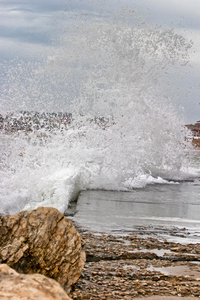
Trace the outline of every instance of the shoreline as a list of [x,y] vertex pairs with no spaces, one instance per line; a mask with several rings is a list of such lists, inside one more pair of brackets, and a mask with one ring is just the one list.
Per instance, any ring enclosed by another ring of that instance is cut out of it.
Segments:
[[[61,131],[69,129],[73,122],[74,121],[72,113],[66,112],[47,112],[25,111],[21,111],[17,112],[12,112],[8,113],[4,116],[0,114],[0,130],[7,134],[12,134],[16,132],[22,132],[26,134],[33,132],[37,132],[40,129],[44,129],[48,134],[48,131],[61,130]],[[200,121],[196,121],[198,122],[194,125],[190,124],[191,125],[185,125],[186,128],[192,132],[192,138],[186,138],[186,140],[190,140],[191,143],[198,151],[200,147]],[[93,123],[104,129],[110,125],[115,123],[114,121],[104,117],[95,117],[92,119],[88,119],[89,124]],[[197,137],[194,135],[198,133]]]
[[176,296],[180,299],[180,297],[192,297],[198,299],[200,294],[200,243],[192,244],[184,244],[159,240],[150,235],[142,238],[135,233],[131,233],[124,235],[114,235],[87,230],[72,221],[77,230],[81,235],[83,243],[83,249],[86,253],[86,263],[81,276],[75,285],[70,295],[74,299],[135,299],[143,297],[158,296]]

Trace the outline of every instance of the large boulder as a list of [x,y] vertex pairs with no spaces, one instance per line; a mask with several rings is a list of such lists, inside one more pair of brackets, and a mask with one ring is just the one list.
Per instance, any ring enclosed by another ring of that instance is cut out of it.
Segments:
[[55,280],[45,277],[44,275],[36,274],[27,275],[18,273],[5,264],[0,264],[0,299],[5,300],[19,300],[17,299],[24,300],[33,300],[37,299],[44,300],[70,300],[70,299],[61,286]]
[[53,208],[40,207],[37,209],[29,212],[24,211],[12,216],[0,216],[0,263],[5,263],[16,270],[17,272],[30,274],[39,273],[52,278],[59,282],[66,291],[69,292],[71,285],[75,283],[78,279],[85,262],[85,252],[82,251],[81,238],[70,220],[57,210]]

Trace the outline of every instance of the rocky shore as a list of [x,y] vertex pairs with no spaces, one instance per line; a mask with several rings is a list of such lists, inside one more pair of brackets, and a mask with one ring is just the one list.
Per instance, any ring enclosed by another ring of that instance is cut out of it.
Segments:
[[194,139],[193,138],[192,143],[196,148],[200,148],[200,138],[198,139]]
[[63,289],[58,282],[43,275],[39,274],[21,274],[17,272],[6,264],[0,264],[0,300],[33,300],[37,299],[42,300],[71,300]]
[[148,298],[154,300],[155,295],[166,296],[167,298],[173,296],[173,297],[190,297],[199,299],[200,295],[200,243],[183,245],[181,244],[158,240],[152,237],[140,237],[135,234],[121,235],[108,235],[87,231],[75,224],[76,227],[82,237],[86,254],[86,262],[81,276],[75,285],[70,295],[72,299],[134,299],[152,296],[153,298]]
[[[39,113],[41,112],[27,111],[21,111],[17,113],[8,113],[4,116],[0,114],[0,129],[5,133],[9,134],[19,132],[25,132],[26,134],[32,132],[36,132],[41,129],[47,133],[48,131],[61,130],[61,131],[69,129],[73,121],[72,113],[63,112],[53,113],[46,112]],[[194,124],[185,125],[191,133],[192,137],[185,139],[190,141],[195,148],[200,148],[200,121],[196,121],[198,122]],[[114,124],[114,120],[108,118],[100,117],[98,118],[96,117],[92,119],[88,119],[88,123],[92,123],[97,125],[103,129],[110,126],[110,125]]]
[[[23,286],[31,288],[27,291],[27,295],[32,294],[32,289],[37,290],[37,285],[40,292],[42,285],[46,293],[50,296],[52,291],[48,291],[48,286],[53,284],[46,279],[46,277],[56,281],[60,284],[60,288],[63,287],[68,294],[74,283],[78,280],[85,263],[85,253],[82,249],[82,241],[80,235],[76,230],[71,221],[67,219],[64,215],[54,208],[40,207],[32,211],[23,211],[15,215],[0,216],[0,262],[3,266],[0,270],[0,299],[15,299],[20,299],[18,292]],[[20,277],[19,274],[28,274],[36,276],[36,278],[28,276]],[[36,281],[40,283],[36,285],[30,283]],[[6,266],[12,267],[11,272]],[[1,281],[7,275],[7,280]],[[58,291],[56,284],[54,291]],[[32,299],[28,295],[26,299]],[[53,299],[65,299],[61,297]],[[6,294],[11,295],[6,298]],[[13,268],[16,272],[12,271]]]
[[89,231],[69,220],[56,209],[42,207],[29,212],[25,211],[13,216],[0,216],[0,264],[0,298],[5,300],[12,299],[35,299],[38,295],[41,300],[54,299],[59,300],[70,299],[91,300],[102,299],[106,300],[117,299],[127,299],[172,300],[183,298],[187,300],[200,298],[200,243],[186,244],[176,243],[157,238],[150,233],[146,234],[130,232],[126,234],[121,233],[113,235]]
[[194,147],[199,148],[200,146],[200,121],[198,121],[194,124],[190,124],[185,126],[190,130],[190,131],[193,137],[192,139],[192,143]]

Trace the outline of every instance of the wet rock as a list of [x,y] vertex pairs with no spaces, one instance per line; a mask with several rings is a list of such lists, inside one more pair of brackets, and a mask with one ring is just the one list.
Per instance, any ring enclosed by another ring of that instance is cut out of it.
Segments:
[[17,299],[24,300],[28,300],[26,299],[33,300],[37,299],[44,300],[71,300],[68,296],[60,285],[60,284],[53,280],[42,275],[38,274],[27,275],[18,273],[7,265],[2,263],[0,266],[0,299],[4,299],[17,300]]
[[[199,274],[200,244],[181,245],[176,243],[158,240],[151,237],[140,237],[134,234],[125,235],[106,235],[85,230],[78,226],[78,230],[81,234],[85,244],[84,248],[87,255],[87,261],[81,276],[75,285],[71,295],[73,299],[88,299],[92,300],[103,299],[109,300],[124,299],[133,299],[136,297],[145,297],[157,295],[164,296],[168,299],[172,293],[176,296],[180,294],[183,298],[188,296],[193,297],[200,295]],[[170,268],[177,271],[176,273],[170,273]],[[187,268],[189,276],[184,275]],[[171,248],[177,249],[172,253]],[[195,254],[190,255],[194,250]],[[160,252],[156,251],[160,248]]]
[[54,208],[49,208],[41,207],[30,212],[24,211],[12,216],[0,217],[0,238],[1,242],[0,251],[0,263],[5,263],[16,270],[17,272],[30,274],[39,273],[57,280],[65,289],[69,291],[72,284],[74,284],[78,279],[85,262],[85,254],[82,250],[81,237],[72,224],[64,215]]

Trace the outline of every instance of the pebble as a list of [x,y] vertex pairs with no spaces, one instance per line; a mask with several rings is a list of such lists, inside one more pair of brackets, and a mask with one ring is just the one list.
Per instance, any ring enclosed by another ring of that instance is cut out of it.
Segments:
[[[86,252],[87,262],[81,276],[75,286],[73,291],[70,295],[72,299],[88,299],[92,300],[105,299],[109,300],[120,299],[132,299],[138,296],[143,297],[153,295],[162,295],[167,296],[171,295],[183,297],[189,296],[192,297],[200,295],[200,265],[191,264],[190,261],[200,261],[200,244],[195,244],[183,245],[165,241],[161,242],[151,237],[147,238],[141,238],[135,234],[131,234],[126,236],[115,236],[86,231],[79,227],[77,229],[82,236],[84,244],[84,249]],[[199,271],[199,276],[192,277],[188,274],[168,275],[161,273],[162,267],[171,267],[186,266],[198,273]],[[163,257],[155,256],[154,249],[164,249],[172,251]],[[146,268],[152,266],[151,272]],[[136,248],[139,252],[133,252]],[[144,254],[139,250],[145,250]],[[123,241],[131,241],[129,243]]]

